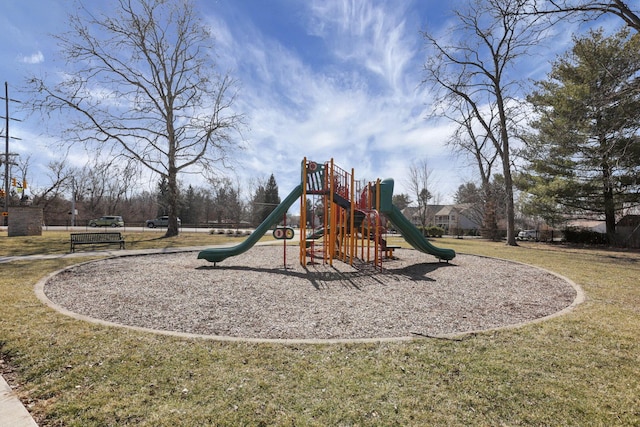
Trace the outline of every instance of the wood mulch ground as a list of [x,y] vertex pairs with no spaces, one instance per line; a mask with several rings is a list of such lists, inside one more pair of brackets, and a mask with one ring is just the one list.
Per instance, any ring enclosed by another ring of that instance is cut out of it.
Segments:
[[251,339],[338,340],[361,339],[381,339],[418,336],[444,336],[516,325],[552,315],[572,305],[578,294],[577,288],[565,279],[541,269],[508,261],[460,254],[450,263],[441,263],[433,257],[412,249],[396,249],[396,259],[384,261],[384,272],[374,271],[370,265],[350,266],[337,260],[331,265],[316,264],[303,267],[298,263],[298,246],[287,247],[287,269],[283,263],[283,248],[259,246],[215,265],[197,258],[197,252],[112,258],[74,266],[50,278],[44,286],[44,292],[53,304],[78,314],[120,324],[166,331]]

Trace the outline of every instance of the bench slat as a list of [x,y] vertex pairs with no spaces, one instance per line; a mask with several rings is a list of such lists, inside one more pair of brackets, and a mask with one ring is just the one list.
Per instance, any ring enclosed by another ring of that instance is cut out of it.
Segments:
[[105,233],[70,233],[71,252],[75,251],[75,245],[88,244],[118,244],[122,250],[125,248],[125,242],[120,232],[109,232]]

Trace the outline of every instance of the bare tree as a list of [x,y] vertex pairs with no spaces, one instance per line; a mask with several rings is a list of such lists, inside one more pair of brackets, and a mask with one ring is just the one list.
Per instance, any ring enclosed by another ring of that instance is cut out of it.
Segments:
[[[37,189],[32,184],[31,191],[34,205],[42,207],[45,219],[45,223],[48,224],[52,221],[56,222],[60,217],[70,215],[71,224],[75,226],[75,219],[76,183],[75,179],[78,172],[77,168],[71,166],[66,153],[62,159],[50,162],[47,166],[47,173],[48,183],[43,187]],[[70,195],[70,200],[66,198]]]
[[427,160],[425,159],[412,163],[409,168],[409,180],[408,185],[409,189],[413,194],[416,200],[418,207],[418,217],[421,225],[424,228],[428,225],[433,213],[429,212],[429,200],[433,198],[433,194],[430,189],[432,186],[431,178],[433,170],[429,169]]
[[55,203],[59,200],[65,189],[65,182],[69,181],[70,171],[64,158],[62,160],[51,162],[47,165],[47,174],[49,182],[44,188],[36,189],[32,186],[31,191],[34,205],[42,207],[46,215],[51,205]]
[[562,20],[568,17],[575,17],[585,20],[592,20],[606,14],[612,14],[621,18],[626,25],[640,33],[640,16],[638,10],[634,10],[628,6],[629,2],[620,0],[531,0],[531,8],[523,11],[524,16],[533,14],[549,16],[557,20]]
[[[499,156],[499,151],[495,149],[490,137],[475,117],[474,111],[467,102],[458,100],[458,105],[452,104],[450,109],[451,113],[443,112],[447,117],[458,125],[448,142],[456,151],[472,158],[480,177],[481,186],[480,191],[481,198],[475,205],[481,210],[476,214],[478,222],[482,224],[482,235],[495,241],[499,236],[497,224],[496,207],[493,186],[491,182],[494,167]],[[490,129],[494,129],[495,122],[499,115],[487,114],[488,125]]]
[[30,179],[29,174],[29,170],[31,158],[31,154],[23,158],[19,156],[18,158],[17,167],[20,174],[18,179],[22,181],[17,189],[15,189],[19,191],[18,196],[20,200],[20,205],[25,205],[30,203],[31,201],[27,195],[28,183]]
[[69,17],[70,31],[57,37],[70,68],[63,79],[52,87],[39,78],[32,78],[31,82],[38,96],[33,105],[49,112],[61,110],[70,114],[69,126],[64,135],[67,140],[84,143],[113,158],[122,157],[132,159],[167,180],[169,205],[168,209],[169,221],[166,236],[177,235],[178,174],[196,170],[211,174],[226,166],[231,152],[240,146],[233,140],[243,123],[242,115],[233,111],[235,81],[228,74],[220,73],[215,66],[213,40],[207,28],[195,14],[191,0],[114,0],[113,15],[95,16],[83,6]]
[[121,212],[134,192],[137,172],[132,161],[124,162],[104,162],[94,158],[90,163],[81,168],[70,168],[66,186],[70,193],[74,202],[81,203],[85,214],[94,217],[103,215],[122,214],[126,218],[128,212]]
[[437,93],[436,104],[436,113],[445,116],[462,113],[459,121],[467,130],[479,128],[480,140],[473,143],[482,144],[482,140],[486,138],[501,161],[506,194],[507,228],[507,244],[515,246],[515,215],[512,174],[512,144],[519,121],[523,119],[518,100],[519,76],[513,76],[509,74],[519,58],[527,54],[539,41],[544,28],[537,21],[537,16],[532,16],[525,20],[518,14],[524,6],[525,0],[471,0],[467,6],[454,11],[457,23],[443,38],[427,32],[423,33],[431,54],[424,67],[426,75],[423,84],[431,84]]

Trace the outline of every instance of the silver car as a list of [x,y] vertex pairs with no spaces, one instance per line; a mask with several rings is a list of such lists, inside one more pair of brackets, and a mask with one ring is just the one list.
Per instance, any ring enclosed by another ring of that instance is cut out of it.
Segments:
[[518,233],[517,239],[520,240],[537,240],[537,230],[523,230]]
[[92,227],[100,227],[104,226],[117,227],[124,227],[124,222],[121,216],[102,216],[101,218],[95,219],[90,220],[88,225]]
[[[168,216],[162,216],[157,218],[149,220],[146,221],[146,227],[150,228],[163,227],[167,227],[168,225]],[[179,218],[177,220],[179,228],[181,225],[181,219]]]

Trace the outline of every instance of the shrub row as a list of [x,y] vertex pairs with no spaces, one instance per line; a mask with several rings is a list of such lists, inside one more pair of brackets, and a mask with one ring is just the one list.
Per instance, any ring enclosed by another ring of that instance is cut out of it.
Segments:
[[445,231],[443,228],[435,226],[430,226],[426,227],[419,227],[420,230],[424,236],[431,237],[441,237],[444,235]]
[[250,235],[252,231],[246,230],[236,230],[226,229],[228,230],[220,229],[211,229],[208,234],[216,234],[223,235],[221,234],[230,235],[241,236],[246,235]]
[[567,227],[564,231],[564,240],[569,243],[586,244],[609,244],[608,238],[606,234],[574,227]]

